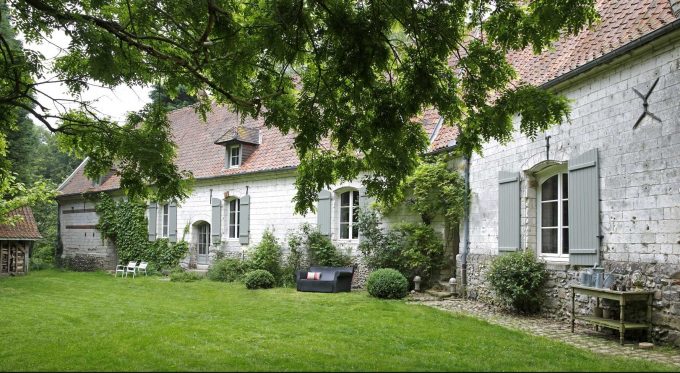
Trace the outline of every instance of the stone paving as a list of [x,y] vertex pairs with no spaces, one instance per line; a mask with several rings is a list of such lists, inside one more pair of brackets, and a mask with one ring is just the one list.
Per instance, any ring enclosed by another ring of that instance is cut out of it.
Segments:
[[627,340],[624,346],[620,346],[618,337],[607,336],[603,333],[595,331],[593,326],[588,324],[581,325],[577,324],[574,333],[572,333],[568,322],[536,316],[521,316],[510,314],[485,303],[457,298],[440,299],[426,294],[411,294],[408,299],[410,303],[422,304],[447,311],[459,313],[474,317],[499,325],[531,334],[561,341],[580,348],[585,348],[593,352],[617,356],[646,359],[680,367],[680,350],[664,346],[660,348],[656,346],[652,349],[640,349],[637,344]]

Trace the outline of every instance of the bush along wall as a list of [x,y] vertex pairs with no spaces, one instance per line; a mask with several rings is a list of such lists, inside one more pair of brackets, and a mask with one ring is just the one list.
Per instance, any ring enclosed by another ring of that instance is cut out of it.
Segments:
[[176,243],[171,243],[166,239],[159,239],[152,242],[148,241],[147,221],[145,217],[145,206],[140,203],[129,201],[115,201],[107,194],[101,192],[96,208],[99,218],[99,222],[97,226],[103,237],[111,240],[115,245],[120,263],[125,263],[129,261],[140,260],[149,262],[150,268],[156,270],[177,268],[180,261],[188,252],[189,244],[183,239]]
[[521,252],[513,252],[496,257],[492,262],[487,277],[497,300],[519,313],[535,313],[539,311],[544,297],[543,289],[547,278],[547,273],[544,263],[538,261],[532,252],[528,251]]
[[313,266],[349,267],[354,265],[350,256],[343,253],[336,247],[328,237],[323,235],[317,228],[307,223],[302,223],[298,229],[289,233],[287,238],[288,244],[288,253],[282,269],[282,284],[285,286],[295,286],[295,277],[297,271]]
[[359,222],[359,228],[362,233],[362,241],[359,245],[359,250],[364,256],[367,266],[372,269],[391,268],[397,270],[411,282],[416,275],[420,276],[423,282],[423,286],[428,286],[436,272],[440,269],[443,262],[444,248],[443,241],[437,232],[430,226],[423,223],[408,223],[396,225],[392,230],[385,232],[380,228],[380,219],[378,213],[373,210],[365,210],[360,213]]

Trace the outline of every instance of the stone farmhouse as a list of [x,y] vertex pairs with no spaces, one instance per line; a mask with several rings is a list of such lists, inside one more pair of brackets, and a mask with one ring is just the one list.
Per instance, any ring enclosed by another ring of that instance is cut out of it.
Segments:
[[[643,278],[646,288],[654,290],[654,337],[680,342],[680,202],[680,0],[598,0],[601,22],[573,37],[561,38],[552,49],[538,56],[528,50],[508,56],[522,80],[560,93],[571,99],[571,117],[533,140],[516,133],[508,144],[486,143],[481,153],[454,164],[468,179],[472,194],[470,212],[460,225],[460,237],[448,237],[448,265],[455,266],[458,283],[469,297],[486,300],[492,297],[485,278],[491,259],[505,252],[528,249],[547,264],[550,275],[545,313],[565,319],[571,312],[570,284],[578,283],[581,272],[598,264],[624,281],[635,272]],[[192,172],[197,180],[192,195],[183,204],[148,205],[149,239],[166,236],[173,242],[187,230],[185,239],[198,248],[198,266],[209,266],[211,243],[219,242],[217,249],[239,256],[248,246],[259,241],[265,229],[272,226],[276,236],[283,240],[288,230],[306,222],[314,224],[340,246],[353,253],[361,236],[355,226],[355,209],[368,203],[359,180],[336,185],[320,194],[316,213],[300,216],[293,213],[294,178],[299,161],[292,147],[293,137],[265,127],[259,121],[248,119],[242,124],[235,114],[216,106],[204,124],[190,107],[169,113],[173,136],[178,146],[178,167]],[[88,195],[104,191],[120,196],[118,176],[113,172],[95,183],[83,175],[84,161],[59,188],[61,256],[89,255],[98,257],[103,267],[113,268],[117,259],[114,248],[101,238],[95,227],[98,219]],[[430,152],[454,151],[456,130],[444,125],[436,112],[428,111],[422,117],[423,128],[431,139]],[[387,223],[418,218],[403,211],[385,219]],[[593,305],[587,299],[579,299],[578,306],[585,310]]]
[[[316,212],[303,216],[294,214],[295,171],[299,161],[293,147],[294,135],[282,135],[278,130],[265,128],[262,120],[247,119],[242,124],[237,115],[220,106],[215,106],[204,124],[191,106],[169,113],[173,137],[178,146],[177,163],[181,169],[191,171],[196,180],[191,196],[180,205],[172,203],[162,205],[151,203],[148,207],[149,239],[166,238],[173,242],[183,238],[197,250],[196,261],[198,269],[207,269],[216,249],[230,256],[241,257],[249,247],[258,243],[266,229],[271,229],[280,241],[285,242],[287,233],[305,223],[314,224],[346,253],[356,255],[360,236],[355,225],[359,208],[365,206],[368,200],[359,180],[343,183],[320,192]],[[113,172],[95,183],[82,174],[86,159],[59,188],[60,236],[64,256],[87,255],[96,257],[101,268],[115,268],[117,261],[115,249],[108,240],[103,240],[95,226],[98,222],[94,200],[88,197],[105,191],[121,197],[118,176]],[[452,147],[456,134],[454,129],[445,126],[436,112],[428,112],[422,118],[424,131],[430,136],[430,152],[443,151]],[[420,217],[401,210],[389,217],[394,221],[418,221]],[[458,241],[450,244],[449,257],[453,262]],[[443,230],[442,218],[433,222],[435,229]],[[448,277],[454,272],[450,266]]]

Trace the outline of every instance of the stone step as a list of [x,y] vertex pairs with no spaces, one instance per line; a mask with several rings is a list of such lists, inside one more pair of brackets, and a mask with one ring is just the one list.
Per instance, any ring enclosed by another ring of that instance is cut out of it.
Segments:
[[431,290],[425,290],[425,293],[439,300],[441,300],[452,297],[453,294],[447,291],[443,291],[435,290],[429,289]]

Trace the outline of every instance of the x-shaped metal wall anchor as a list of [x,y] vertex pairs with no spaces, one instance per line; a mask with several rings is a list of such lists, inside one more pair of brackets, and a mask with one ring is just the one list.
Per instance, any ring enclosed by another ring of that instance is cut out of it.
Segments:
[[638,126],[646,115],[648,115],[659,122],[662,122],[660,118],[648,111],[648,99],[658,82],[659,78],[657,78],[651,87],[646,95],[644,95],[634,88],[632,88],[635,93],[641,98],[643,99],[643,106],[644,110],[640,117],[634,125],[633,128],[634,130]]

